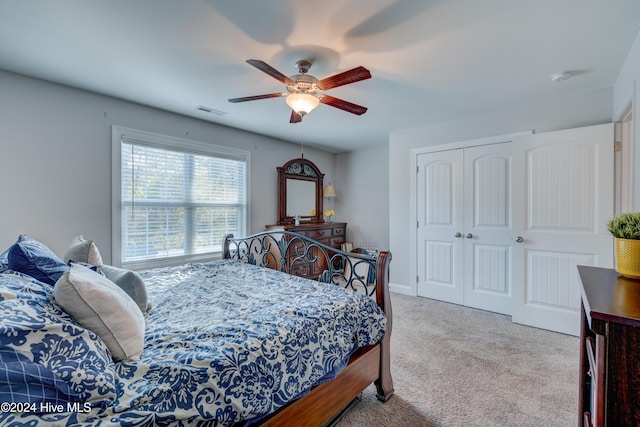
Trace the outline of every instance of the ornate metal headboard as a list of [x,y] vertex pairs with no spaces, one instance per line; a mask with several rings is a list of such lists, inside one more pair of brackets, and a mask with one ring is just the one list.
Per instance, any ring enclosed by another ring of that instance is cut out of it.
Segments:
[[[392,255],[388,252],[380,252],[374,255],[346,252],[341,251],[294,232],[278,230],[258,233],[247,237],[235,238],[231,235],[227,235],[224,240],[223,251],[223,259],[234,259],[260,266],[279,270],[287,273],[320,281],[334,284],[373,296],[384,291],[381,287],[386,287],[388,280],[388,266]],[[311,273],[315,271],[322,271],[318,276]]]

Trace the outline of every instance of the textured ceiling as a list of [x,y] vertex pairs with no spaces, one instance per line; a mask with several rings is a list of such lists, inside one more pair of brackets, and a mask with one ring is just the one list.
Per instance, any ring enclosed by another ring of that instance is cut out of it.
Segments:
[[[186,1],[164,0],[0,0],[0,69],[76,87],[285,140],[319,146],[336,153],[386,142],[391,131],[502,109],[518,103],[544,101],[612,86],[638,32],[640,19],[640,0],[335,0],[323,2],[304,0],[192,0]],[[244,62],[248,59],[261,59],[288,76],[297,73],[295,62],[301,58],[314,61],[310,73],[320,79],[361,65],[372,71],[372,79],[329,90],[328,94],[370,108],[360,117],[322,104],[299,124],[289,124],[290,111],[281,97],[231,105],[226,99],[284,91],[283,84]],[[552,84],[550,74],[570,69],[573,79]],[[221,115],[207,114],[195,109],[201,105],[225,112]]]

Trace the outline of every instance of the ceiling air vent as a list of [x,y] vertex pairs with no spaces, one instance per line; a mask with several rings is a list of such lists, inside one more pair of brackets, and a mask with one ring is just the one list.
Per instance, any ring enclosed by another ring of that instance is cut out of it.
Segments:
[[221,115],[225,115],[229,113],[223,111],[217,110],[213,108],[201,105],[200,105],[195,108],[196,110],[210,114]]

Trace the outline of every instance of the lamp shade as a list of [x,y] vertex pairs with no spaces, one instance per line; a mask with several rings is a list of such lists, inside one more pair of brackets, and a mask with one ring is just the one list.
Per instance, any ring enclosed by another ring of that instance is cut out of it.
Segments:
[[330,198],[330,197],[334,198],[337,197],[334,186],[332,184],[328,184],[328,185],[324,187],[323,192],[323,196],[326,198]]
[[286,99],[286,103],[297,113],[301,115],[307,114],[319,105],[320,101],[316,96],[310,94],[300,93],[295,93],[287,96]]

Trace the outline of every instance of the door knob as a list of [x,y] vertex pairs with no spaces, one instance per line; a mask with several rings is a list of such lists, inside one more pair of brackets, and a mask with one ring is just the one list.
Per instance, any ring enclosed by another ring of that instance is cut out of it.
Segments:
[[515,239],[516,242],[518,243],[522,243],[524,242],[524,238],[521,236],[517,236]]
[[462,237],[462,234],[460,232],[456,232],[454,236],[454,237],[458,238]]
[[472,233],[468,233],[464,236],[469,239],[473,237]]

